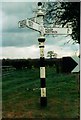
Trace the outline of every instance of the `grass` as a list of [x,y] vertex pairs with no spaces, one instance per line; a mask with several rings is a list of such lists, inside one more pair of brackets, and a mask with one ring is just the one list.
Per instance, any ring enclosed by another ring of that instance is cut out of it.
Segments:
[[[79,115],[79,97],[78,86],[77,74],[58,74],[56,73],[54,68],[50,67],[49,67],[47,68],[46,69],[46,78],[47,96],[47,106],[43,108],[41,108],[40,103],[40,89],[32,90],[34,88],[40,88],[39,69],[33,69],[29,70],[29,69],[24,70],[20,70],[11,72],[11,74],[4,76],[4,74],[3,73],[2,84],[3,86],[2,91],[3,89],[2,96],[3,103],[2,106],[3,106],[2,110],[3,114],[2,113],[3,118],[46,118],[44,119],[51,118],[77,118]],[[31,88],[31,90],[27,92],[27,88]]]

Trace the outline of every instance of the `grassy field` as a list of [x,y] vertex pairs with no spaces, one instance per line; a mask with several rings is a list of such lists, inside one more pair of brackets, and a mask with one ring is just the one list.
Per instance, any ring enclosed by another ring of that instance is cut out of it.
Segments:
[[[47,118],[50,118],[50,120],[53,118],[55,120],[54,118],[59,118],[59,120],[65,118],[65,120],[67,120],[67,118],[78,118],[79,116],[79,93],[78,74],[58,74],[56,73],[54,68],[46,68],[46,78],[47,96],[47,107],[42,108],[40,105],[40,82],[39,73],[39,69],[34,69],[28,70],[30,69],[23,70],[19,70],[10,72],[10,74],[3,74],[2,82],[3,86],[3,91],[2,95],[3,99],[2,98],[3,102],[2,107],[3,105],[2,113],[2,117],[5,118],[38,118],[38,120],[43,118],[47,120]],[[30,89],[30,90],[27,89],[31,88]]]

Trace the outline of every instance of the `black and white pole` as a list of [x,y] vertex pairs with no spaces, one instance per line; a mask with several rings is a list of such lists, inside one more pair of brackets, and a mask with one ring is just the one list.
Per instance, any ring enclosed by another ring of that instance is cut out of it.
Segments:
[[47,101],[46,90],[46,86],[45,73],[45,64],[44,51],[44,45],[45,39],[43,29],[42,31],[43,25],[43,21],[44,13],[42,11],[42,7],[41,9],[42,3],[40,2],[38,2],[38,5],[39,9],[37,10],[39,10],[37,15],[38,19],[39,24],[40,22],[41,28],[40,37],[38,39],[40,51],[40,75],[41,89],[41,95],[40,102],[41,106],[47,106]]
[[45,73],[45,64],[44,51],[44,46],[45,38],[44,37],[40,37],[39,39],[38,37],[40,51],[40,75],[41,89],[41,95],[40,102],[41,106],[46,106],[47,104],[46,90],[46,86]]

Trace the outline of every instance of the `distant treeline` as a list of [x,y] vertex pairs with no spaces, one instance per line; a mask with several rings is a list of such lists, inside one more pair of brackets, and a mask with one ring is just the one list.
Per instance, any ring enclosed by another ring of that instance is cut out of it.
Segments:
[[[9,67],[10,66],[18,70],[19,69],[26,69],[39,68],[41,63],[40,60],[41,59],[2,59],[2,66],[4,69],[6,65],[7,66]],[[64,57],[62,58],[57,58],[45,59],[45,66],[54,67],[56,68],[56,72],[58,73],[62,72],[60,73],[69,73],[73,70],[71,69],[74,69],[75,63],[74,64],[71,58],[72,57]]]
[[[40,59],[2,59],[2,66],[11,66],[17,68],[15,69],[19,69],[30,68],[28,69],[35,68],[39,68],[40,66]],[[45,59],[45,66],[54,66],[56,63],[57,59]]]

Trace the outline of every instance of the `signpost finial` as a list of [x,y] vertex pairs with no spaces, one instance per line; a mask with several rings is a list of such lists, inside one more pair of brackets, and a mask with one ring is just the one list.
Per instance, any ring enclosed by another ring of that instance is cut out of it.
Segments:
[[38,6],[42,6],[42,2],[38,2]]

